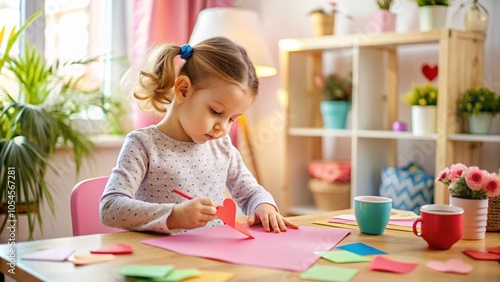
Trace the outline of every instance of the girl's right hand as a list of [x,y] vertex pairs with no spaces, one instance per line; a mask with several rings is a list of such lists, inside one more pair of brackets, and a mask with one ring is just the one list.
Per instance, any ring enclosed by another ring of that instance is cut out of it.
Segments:
[[216,215],[216,205],[211,199],[207,198],[197,198],[175,205],[174,206],[171,214],[167,220],[167,225],[169,229],[181,228],[184,229],[191,229],[205,226],[208,222],[214,219]]

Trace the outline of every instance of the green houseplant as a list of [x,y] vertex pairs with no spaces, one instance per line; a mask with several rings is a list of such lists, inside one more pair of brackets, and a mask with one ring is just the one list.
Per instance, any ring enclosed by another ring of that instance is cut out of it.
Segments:
[[500,99],[494,91],[484,87],[474,87],[466,90],[462,97],[458,100],[457,109],[459,115],[468,120],[468,132],[475,134],[485,134],[489,133],[493,117],[500,111],[499,100]]
[[413,84],[410,90],[401,97],[403,101],[407,102],[411,106],[412,120],[412,133],[420,135],[420,134],[435,133],[436,131],[436,109],[438,93],[437,87],[430,83],[426,83],[421,85]]
[[[5,216],[1,226],[1,232],[12,224],[10,220],[17,219],[20,213],[26,213],[29,231],[28,239],[32,240],[36,223],[42,224],[41,207],[46,203],[53,213],[52,187],[46,182],[45,177],[48,170],[53,170],[57,175],[57,167],[49,162],[58,145],[70,147],[73,153],[75,166],[78,172],[83,159],[89,155],[94,145],[89,136],[74,126],[71,117],[91,107],[100,107],[107,115],[119,114],[112,106],[119,106],[118,100],[106,97],[99,89],[81,90],[79,86],[80,77],[69,77],[62,75],[61,71],[71,66],[89,64],[96,60],[80,60],[49,65],[44,59],[43,54],[26,41],[23,52],[11,56],[10,51],[20,38],[27,27],[42,14],[39,10],[18,30],[14,27],[6,39],[5,49],[0,51],[0,77],[5,83],[0,89],[0,203]],[[4,39],[5,26],[0,32],[0,45]],[[9,88],[7,84],[16,86]]]
[[450,0],[415,0],[418,6],[419,16],[419,27],[421,31],[429,31],[436,28],[444,28],[446,23],[446,19],[447,11],[449,4]]
[[332,129],[342,129],[346,128],[347,115],[349,111],[352,94],[352,79],[350,74],[348,77],[343,77],[337,74],[330,74],[325,77],[319,76],[315,76],[315,84],[322,92],[323,100],[320,105],[323,116],[323,120],[325,128]]
[[393,0],[377,0],[376,2],[380,9],[385,10],[389,10],[393,2]]

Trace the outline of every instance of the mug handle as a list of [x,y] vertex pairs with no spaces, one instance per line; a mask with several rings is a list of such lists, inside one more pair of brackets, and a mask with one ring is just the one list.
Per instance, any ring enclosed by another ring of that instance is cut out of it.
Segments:
[[421,237],[422,233],[417,231],[417,225],[420,221],[420,223],[422,222],[422,218],[419,218],[415,220],[413,224],[413,232],[416,236]]

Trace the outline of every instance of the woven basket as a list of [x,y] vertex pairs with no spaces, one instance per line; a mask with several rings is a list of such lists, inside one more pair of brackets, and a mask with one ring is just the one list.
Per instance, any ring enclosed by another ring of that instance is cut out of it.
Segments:
[[346,209],[350,208],[350,182],[342,183],[332,183],[323,181],[318,179],[313,178],[310,179],[308,184],[309,188],[312,193],[313,197],[316,207],[320,209],[325,211]]
[[498,197],[489,198],[488,205],[488,210],[487,225],[486,227],[487,231],[500,231],[500,196],[496,196]]

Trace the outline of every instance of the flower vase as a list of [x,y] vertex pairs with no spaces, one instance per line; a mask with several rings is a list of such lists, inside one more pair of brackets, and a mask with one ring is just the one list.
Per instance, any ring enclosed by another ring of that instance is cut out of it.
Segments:
[[441,5],[431,5],[427,6],[423,6],[419,7],[419,25],[420,31],[430,31],[436,28],[444,28],[446,24],[446,19],[448,7]]
[[491,125],[494,117],[493,114],[489,113],[482,112],[476,115],[472,115],[468,117],[468,132],[471,134],[489,134],[490,132]]
[[463,232],[462,239],[469,240],[475,240],[484,239],[485,237],[488,213],[488,199],[465,199],[454,197],[450,197],[450,204],[454,206],[460,207],[464,210],[463,219]]
[[465,30],[467,31],[471,31],[486,32],[488,25],[489,21],[489,17],[488,13],[484,10],[480,9],[477,3],[474,3],[471,8],[470,11],[467,12],[465,16]]
[[313,34],[318,37],[321,36],[333,35],[334,33],[334,29],[335,19],[334,15],[326,14],[317,12],[311,14],[311,22],[313,26]]
[[323,119],[324,128],[329,129],[345,129],[346,127],[348,113],[350,109],[350,103],[346,101],[321,101],[320,107]]
[[381,9],[374,12],[373,11],[371,22],[370,22],[368,27],[370,32],[372,33],[376,33],[393,32],[395,31],[396,15],[396,14],[390,12],[390,11]]
[[436,133],[436,106],[411,106],[412,116],[412,134],[419,135],[432,133]]

